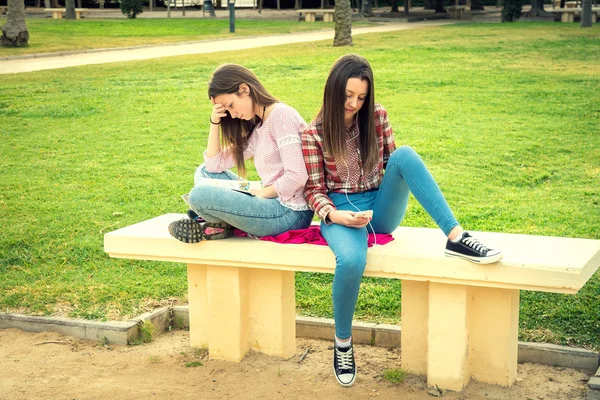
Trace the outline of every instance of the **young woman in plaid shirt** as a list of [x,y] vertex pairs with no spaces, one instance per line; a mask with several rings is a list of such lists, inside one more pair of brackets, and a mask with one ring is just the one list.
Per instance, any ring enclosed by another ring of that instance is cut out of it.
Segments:
[[[313,215],[303,195],[303,189],[307,180],[307,174],[301,150],[301,132],[307,125],[295,109],[276,100],[264,87],[255,75],[243,66],[232,64],[225,64],[216,69],[208,85],[208,95],[213,105],[207,149],[204,153],[204,163],[197,170],[195,176],[196,185],[189,194],[188,201],[192,209],[188,213],[189,217],[172,223],[169,227],[170,234],[182,242],[193,243],[203,240],[227,237],[233,226],[255,236],[277,235],[290,230],[307,228],[311,223]],[[252,190],[250,195],[222,187],[202,183],[201,178],[239,180],[238,176],[227,169],[237,166],[238,173],[245,176],[245,160],[253,157],[258,174],[265,188],[258,190]]]
[[[369,63],[361,56],[350,54],[339,58],[331,69],[324,90],[323,104],[319,113],[302,134],[302,149],[308,173],[308,180],[304,192],[309,205],[322,220],[321,231],[337,259],[332,291],[336,334],[334,350],[334,370],[336,378],[342,386],[350,386],[355,382],[356,370],[351,339],[352,321],[362,275],[366,264],[367,246],[367,232],[392,233],[404,218],[410,191],[448,237],[445,253],[449,256],[460,257],[481,264],[496,262],[502,258],[500,251],[486,247],[463,230],[454,216],[435,181],[419,156],[412,148],[405,146],[396,149],[391,126],[385,109],[374,101],[374,87],[373,74]],[[358,211],[373,210],[372,218],[359,216]]]

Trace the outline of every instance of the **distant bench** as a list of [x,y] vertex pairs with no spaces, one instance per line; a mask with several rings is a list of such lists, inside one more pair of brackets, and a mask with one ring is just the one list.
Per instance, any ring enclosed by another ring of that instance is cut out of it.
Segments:
[[[44,11],[53,13],[52,14],[52,19],[62,19],[63,17],[63,13],[67,13],[65,8],[45,8]],[[80,19],[81,17],[81,12],[86,11],[88,11],[88,8],[77,8],[75,9],[76,19]]]
[[452,19],[462,19],[465,10],[468,7],[459,5],[455,5],[453,6],[449,6],[445,7],[448,12],[448,13]]
[[[554,8],[556,9],[547,10],[548,12],[557,13],[561,13],[561,22],[574,22],[575,18],[575,14],[582,14],[582,8]],[[600,12],[600,7],[592,7],[592,23],[596,23],[598,19],[598,15]]]
[[334,22],[334,17],[335,9],[299,9],[295,11],[297,11],[299,15],[299,19],[304,13],[305,18],[305,22],[316,22],[316,14],[323,14],[323,22]]
[[[427,375],[427,385],[458,391],[462,390],[471,379],[510,387],[516,380],[517,366],[519,303],[520,290],[573,294],[578,292],[600,266],[600,240],[579,239],[481,232],[473,233],[484,243],[496,246],[504,251],[504,259],[498,264],[479,265],[463,260],[443,256],[446,238],[438,229],[398,227],[393,234],[395,241],[369,250],[365,276],[402,279],[401,334],[402,366],[413,373]],[[335,268],[334,255],[328,247],[304,244],[281,244],[240,237],[190,244],[177,241],[168,232],[168,224],[185,216],[180,214],[168,214],[108,233],[104,236],[104,249],[111,257],[187,263],[191,347],[208,347],[210,358],[239,362],[250,349],[270,355],[289,358],[296,354],[294,271],[333,273]]]

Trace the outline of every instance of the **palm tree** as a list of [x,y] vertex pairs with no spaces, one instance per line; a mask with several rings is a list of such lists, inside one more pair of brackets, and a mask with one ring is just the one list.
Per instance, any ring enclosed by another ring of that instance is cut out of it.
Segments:
[[350,0],[337,0],[335,3],[334,19],[335,17],[335,27],[334,46],[353,46],[351,28],[352,30],[351,9]]
[[66,10],[65,19],[70,20],[75,20],[76,18],[75,5],[75,0],[65,0],[65,6]]
[[8,7],[6,20],[6,24],[1,27],[2,35],[0,39],[0,46],[7,47],[23,47],[28,45],[29,35],[25,21],[25,11],[24,0],[8,0]]

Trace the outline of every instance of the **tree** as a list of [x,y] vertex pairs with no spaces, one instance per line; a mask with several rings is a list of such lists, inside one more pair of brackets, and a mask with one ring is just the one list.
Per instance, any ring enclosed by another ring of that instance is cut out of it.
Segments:
[[369,17],[374,16],[372,9],[371,0],[362,0],[361,3],[361,12],[360,12],[362,16]]
[[471,0],[471,4],[470,9],[471,11],[478,10],[484,10],[484,7],[481,1],[482,0]]
[[65,0],[65,6],[66,10],[65,17],[66,20],[74,20],[76,19],[75,6],[75,0]]
[[141,14],[143,11],[142,5],[143,0],[120,0],[120,8],[123,14],[127,15],[127,18],[136,18],[136,14]]
[[6,19],[6,23],[2,27],[2,36],[0,39],[0,46],[7,47],[23,47],[28,45],[29,35],[25,20],[25,7],[24,0],[8,0],[8,6]]
[[447,11],[444,6],[444,0],[435,0],[434,4],[435,8],[435,13],[447,13]]
[[353,46],[351,28],[352,30],[351,11],[350,0],[337,0],[335,4],[335,9],[334,13],[335,25],[334,46]]
[[590,0],[583,0],[582,3],[582,11],[581,18],[580,27],[584,28],[585,27],[592,27],[592,1]]
[[522,0],[504,0],[504,3],[501,15],[502,15],[502,22],[514,22],[518,20],[521,15],[522,11]]
[[554,14],[546,12],[544,9],[544,0],[532,0],[532,7],[529,11],[524,14],[523,13],[523,17],[546,17],[554,19]]

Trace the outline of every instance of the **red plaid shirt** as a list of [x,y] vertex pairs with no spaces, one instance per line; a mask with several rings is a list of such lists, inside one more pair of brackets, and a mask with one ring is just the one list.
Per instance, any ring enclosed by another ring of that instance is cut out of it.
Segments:
[[348,137],[347,147],[348,155],[348,161],[340,160],[336,161],[330,154],[325,153],[323,148],[324,142],[321,121],[314,121],[306,127],[302,135],[302,150],[308,174],[308,180],[304,190],[304,194],[311,209],[315,211],[320,218],[325,221],[328,213],[336,208],[327,194],[333,192],[359,193],[378,188],[383,178],[383,171],[391,154],[396,148],[393,136],[393,132],[385,109],[380,104],[375,104],[374,116],[379,148],[379,161],[372,171],[363,171],[359,146],[359,131],[357,122],[347,131]]

